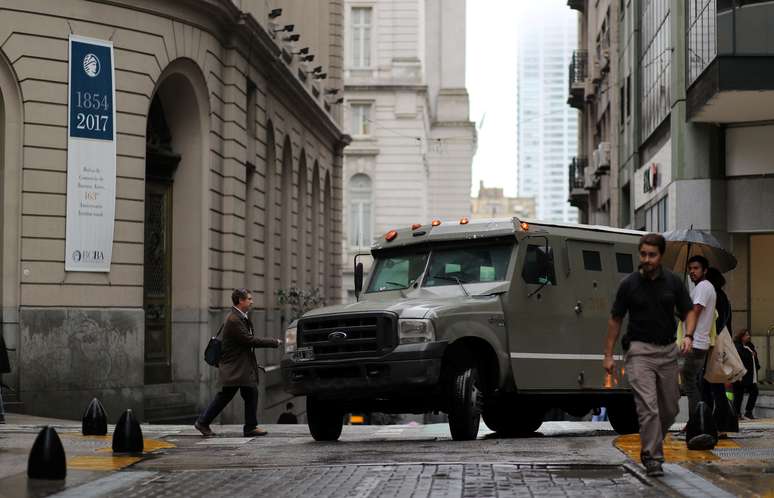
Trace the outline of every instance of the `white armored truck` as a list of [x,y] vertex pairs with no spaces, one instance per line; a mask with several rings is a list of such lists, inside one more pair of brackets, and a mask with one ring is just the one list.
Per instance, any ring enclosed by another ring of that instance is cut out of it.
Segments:
[[638,425],[632,395],[626,384],[621,360],[612,376],[601,368],[607,321],[618,283],[638,266],[637,245],[641,232],[592,226],[552,224],[520,219],[470,220],[464,218],[458,222],[438,222],[390,231],[370,249],[374,262],[364,289],[362,263],[355,267],[356,303],[320,308],[306,314],[287,328],[285,354],[280,366],[288,393],[307,396],[307,418],[312,437],[323,442],[340,437],[345,413],[371,411],[402,413],[447,412],[452,436],[456,441],[476,438],[481,417],[489,428],[503,435],[514,436],[537,431],[548,408],[560,408],[578,417],[605,405],[613,428],[620,433],[636,432]]

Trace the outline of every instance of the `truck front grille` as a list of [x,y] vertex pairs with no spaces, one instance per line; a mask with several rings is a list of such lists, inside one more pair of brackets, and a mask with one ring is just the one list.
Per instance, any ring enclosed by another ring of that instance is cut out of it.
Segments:
[[350,314],[334,316],[313,317],[300,320],[298,326],[298,341],[300,347],[312,347],[315,359],[343,357],[370,356],[385,354],[394,348],[397,342],[397,317],[391,313],[368,313],[366,314]]

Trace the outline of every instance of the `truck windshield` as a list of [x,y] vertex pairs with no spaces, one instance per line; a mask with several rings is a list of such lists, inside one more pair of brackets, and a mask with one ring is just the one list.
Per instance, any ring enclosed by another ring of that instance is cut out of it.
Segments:
[[505,280],[509,260],[513,245],[511,242],[507,244],[467,246],[433,250],[427,274],[424,280],[423,286],[458,285],[458,282],[463,284],[500,281]]
[[406,289],[418,279],[425,267],[428,255],[427,250],[424,250],[405,252],[377,258],[374,267],[374,273],[369,286],[367,292],[379,292],[391,290]]

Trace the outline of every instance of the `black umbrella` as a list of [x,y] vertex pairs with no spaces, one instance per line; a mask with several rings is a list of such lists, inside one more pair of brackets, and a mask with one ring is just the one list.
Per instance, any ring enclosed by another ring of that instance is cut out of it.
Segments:
[[709,262],[710,266],[716,268],[722,273],[732,270],[736,267],[737,261],[733,254],[723,248],[719,241],[709,233],[701,230],[691,229],[674,230],[662,234],[666,240],[666,251],[662,259],[662,264],[676,272],[686,272],[688,259],[693,256],[698,255],[704,256]]

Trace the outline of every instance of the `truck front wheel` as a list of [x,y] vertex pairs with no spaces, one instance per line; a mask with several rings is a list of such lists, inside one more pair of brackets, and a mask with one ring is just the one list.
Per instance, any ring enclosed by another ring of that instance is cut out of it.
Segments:
[[480,389],[478,370],[474,367],[459,371],[451,380],[451,393],[450,408],[448,413],[450,432],[454,440],[473,440],[477,438],[480,423],[482,395]]
[[607,406],[607,415],[613,429],[619,434],[630,434],[639,432],[639,421],[633,396],[629,396],[615,401]]
[[492,398],[488,402],[485,398],[482,416],[486,425],[500,436],[509,437],[525,436],[533,433],[541,426],[545,412],[539,405],[531,404],[517,398],[509,397]]
[[338,440],[342,431],[344,414],[332,401],[320,400],[308,395],[306,402],[308,426],[312,437],[317,441],[334,441]]

